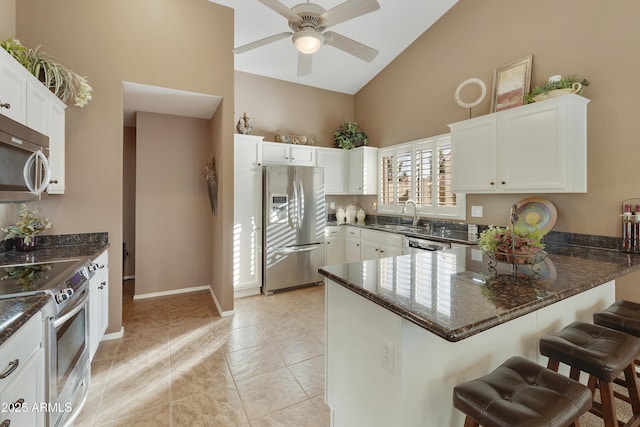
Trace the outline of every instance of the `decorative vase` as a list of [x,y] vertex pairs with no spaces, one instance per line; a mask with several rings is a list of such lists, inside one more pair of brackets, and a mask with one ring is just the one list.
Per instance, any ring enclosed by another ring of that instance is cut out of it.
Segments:
[[338,224],[342,224],[345,222],[346,216],[345,210],[341,207],[337,209],[336,215],[336,219]]
[[29,241],[30,242],[26,242],[26,238],[14,238],[14,240],[15,246],[17,251],[32,251],[36,249],[37,249],[37,236],[32,236]]
[[365,222],[366,214],[364,210],[363,209],[359,209],[356,215],[358,225],[359,224],[364,224]]

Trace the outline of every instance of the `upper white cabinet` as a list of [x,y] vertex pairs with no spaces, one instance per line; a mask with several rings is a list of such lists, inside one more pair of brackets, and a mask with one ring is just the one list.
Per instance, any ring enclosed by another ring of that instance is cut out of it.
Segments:
[[311,146],[305,146],[272,142],[262,142],[261,164],[286,164],[302,166],[316,166],[316,148]]
[[526,192],[549,193],[583,193],[587,191],[587,138],[586,127],[588,99],[577,95],[566,95],[560,97],[451,124],[452,164],[452,186],[454,192],[473,193],[521,193]]
[[65,113],[66,105],[49,90],[3,49],[0,48],[0,105],[0,113],[49,137],[51,176],[48,190],[49,194],[63,194],[65,187]]
[[259,293],[262,282],[262,231],[262,169],[257,160],[263,137],[235,134],[234,139],[234,235],[233,262],[234,268],[233,281],[235,297],[247,296]]
[[325,193],[330,195],[333,194],[346,194],[348,184],[347,179],[348,151],[334,148],[323,148],[319,147],[317,150],[317,166],[324,168],[324,173]]
[[348,151],[348,194],[376,195],[378,188],[377,182],[378,174],[378,149],[374,147],[359,147]]

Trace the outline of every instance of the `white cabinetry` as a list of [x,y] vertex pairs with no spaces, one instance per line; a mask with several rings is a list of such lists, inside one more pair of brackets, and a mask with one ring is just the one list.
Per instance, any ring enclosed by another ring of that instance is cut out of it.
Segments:
[[388,257],[403,255],[403,239],[401,235],[392,233],[382,232],[365,229],[361,231],[361,236],[362,260],[365,260]]
[[567,192],[578,193],[587,191],[587,141],[586,124],[588,99],[577,95],[566,95],[560,97],[451,124],[452,164],[452,186],[454,192],[475,193],[516,193],[531,192],[558,193]]
[[105,250],[102,254],[92,261],[91,268],[93,275],[90,280],[89,289],[89,335],[90,359],[92,360],[103,337],[108,326],[109,285],[108,276],[108,251]]
[[378,171],[378,149],[374,147],[359,147],[349,151],[348,172],[349,181],[348,188],[348,194],[376,195],[378,187],[377,185]]
[[342,149],[330,148],[317,148],[317,166],[324,168],[325,193],[330,195],[335,194],[346,194],[348,186],[348,176],[347,172],[348,158],[348,151]]
[[37,313],[0,347],[0,402],[4,405],[0,414],[0,425],[8,425],[20,427],[36,427],[45,425],[45,411],[33,411],[34,405],[45,402],[45,379],[44,352],[42,344],[43,332],[43,321],[41,313]]
[[356,227],[346,226],[346,237],[345,241],[346,263],[356,262],[362,260],[361,253],[361,229]]
[[262,144],[262,137],[236,134],[234,138],[234,216],[233,281],[235,297],[259,294],[262,282],[262,230],[262,169],[257,162],[259,149]]
[[261,160],[262,164],[288,164],[302,166],[316,166],[316,147],[270,142],[261,142],[262,152]]
[[0,105],[0,113],[49,137],[49,142],[51,173],[51,183],[48,189],[49,194],[64,194],[65,166],[64,160],[65,148],[65,113],[66,105],[49,90],[3,49],[0,49]]
[[344,226],[327,226],[325,229],[325,240],[326,244],[325,249],[325,261],[326,265],[344,264],[346,255],[345,249]]

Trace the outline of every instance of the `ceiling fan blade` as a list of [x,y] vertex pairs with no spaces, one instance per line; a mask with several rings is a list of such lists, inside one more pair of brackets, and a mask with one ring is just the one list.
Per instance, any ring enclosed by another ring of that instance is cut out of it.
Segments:
[[343,51],[367,62],[371,62],[378,55],[379,51],[368,46],[334,32],[328,31],[323,34],[324,38],[325,38],[324,43],[339,49]]
[[312,68],[312,54],[306,54],[299,52],[298,57],[298,63],[297,76],[305,76],[311,74]]
[[379,3],[375,0],[348,0],[343,3],[321,14],[320,18],[324,23],[324,27],[329,27],[365,14],[378,10],[380,7]]
[[271,9],[278,13],[284,17],[289,21],[293,21],[297,22],[300,21],[300,17],[284,4],[277,0],[257,0]]
[[278,34],[256,41],[247,44],[234,49],[233,52],[237,54],[243,53],[248,51],[265,45],[282,39],[290,37],[294,33],[288,32],[285,32]]

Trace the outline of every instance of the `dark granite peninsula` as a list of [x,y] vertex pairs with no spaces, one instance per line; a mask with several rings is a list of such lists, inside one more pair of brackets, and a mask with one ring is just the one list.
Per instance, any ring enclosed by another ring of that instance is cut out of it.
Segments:
[[320,272],[326,277],[327,332],[326,351],[327,362],[326,377],[327,400],[336,427],[356,425],[381,426],[451,426],[463,424],[463,416],[452,407],[452,389],[456,384],[488,373],[509,357],[519,355],[546,365],[538,350],[538,338],[557,331],[574,320],[591,321],[592,313],[608,306],[615,300],[615,278],[640,268],[640,256],[624,254],[617,251],[564,245],[547,244],[548,257],[536,266],[519,267],[517,277],[511,276],[511,265],[499,263],[494,275],[488,266],[488,259],[476,247],[458,248],[320,268]]

